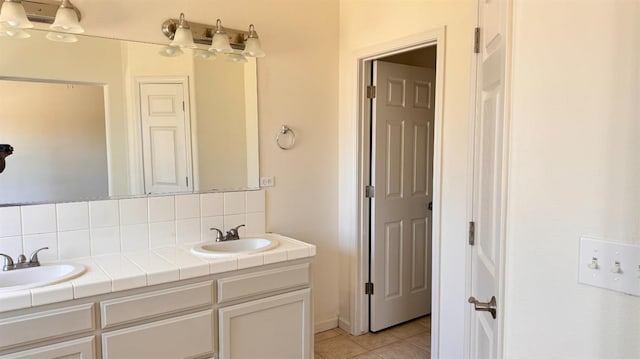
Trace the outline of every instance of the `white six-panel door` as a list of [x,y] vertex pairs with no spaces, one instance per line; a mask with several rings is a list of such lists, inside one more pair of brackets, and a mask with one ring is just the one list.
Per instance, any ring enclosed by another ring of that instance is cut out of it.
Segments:
[[[499,326],[499,308],[502,304],[500,283],[502,267],[501,254],[505,213],[506,169],[505,90],[506,33],[508,16],[507,9],[507,1],[487,0],[479,0],[479,18],[480,36],[477,74],[474,158],[473,217],[475,224],[474,241],[471,252],[471,302],[475,299],[478,303],[472,305],[470,325],[470,358],[497,358],[499,354],[500,337]],[[483,308],[496,307],[496,318],[488,311],[478,311],[476,307]],[[495,296],[495,305],[490,301]]]
[[433,141],[435,71],[425,68],[374,61],[374,83],[377,89],[372,110],[372,183],[376,189],[372,203],[371,281],[375,284],[370,307],[370,330],[377,331],[429,313],[431,309],[431,212],[427,208],[432,199]]
[[190,192],[193,187],[191,177],[190,154],[190,142],[188,133],[187,118],[185,111],[185,84],[179,83],[140,83],[140,110],[141,114],[145,193],[149,194],[164,193]]

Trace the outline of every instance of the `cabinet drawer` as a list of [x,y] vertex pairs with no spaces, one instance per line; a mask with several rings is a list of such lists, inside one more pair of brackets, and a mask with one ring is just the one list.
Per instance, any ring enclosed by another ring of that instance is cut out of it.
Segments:
[[20,345],[25,345],[44,340],[52,339],[68,335],[75,334],[95,329],[94,310],[94,303],[70,307],[14,317],[6,319],[0,321],[0,350],[6,349]]
[[49,359],[53,358],[76,359],[92,359],[96,358],[95,353],[95,338],[93,336],[84,338],[46,346],[25,351],[9,354],[5,356],[0,356],[0,359]]
[[212,310],[204,311],[178,317],[118,330],[102,335],[102,351],[104,359],[143,358],[165,359],[190,358],[213,354],[213,339],[214,335]]
[[110,300],[101,302],[101,310],[102,328],[108,328],[117,325],[171,313],[213,304],[212,281],[208,281],[202,283],[163,290],[156,291],[149,293]]
[[218,280],[218,303],[223,303],[255,295],[260,295],[296,287],[309,285],[309,264],[298,265],[268,270],[236,276],[229,277]]

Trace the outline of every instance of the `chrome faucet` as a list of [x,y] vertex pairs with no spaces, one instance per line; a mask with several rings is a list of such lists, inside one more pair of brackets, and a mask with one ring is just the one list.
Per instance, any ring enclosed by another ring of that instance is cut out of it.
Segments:
[[217,232],[215,240],[216,242],[232,240],[236,240],[240,239],[238,229],[245,226],[246,225],[242,224],[232,228],[224,234],[223,234],[221,230],[217,228],[210,228],[210,230],[214,230]]
[[8,255],[0,253],[0,257],[4,257],[4,263],[2,267],[2,271],[8,271],[18,269],[35,267],[40,266],[38,255],[39,252],[46,249],[50,249],[47,246],[42,248],[38,249],[32,253],[28,262],[24,254],[19,255],[16,262]]

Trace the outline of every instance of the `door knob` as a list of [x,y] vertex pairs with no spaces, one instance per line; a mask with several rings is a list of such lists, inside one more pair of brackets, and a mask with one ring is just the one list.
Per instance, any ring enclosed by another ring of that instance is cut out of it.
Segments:
[[471,296],[468,300],[469,303],[473,303],[474,305],[474,309],[477,311],[485,311],[489,312],[492,316],[493,319],[496,319],[496,314],[497,302],[495,296],[492,296],[489,302],[482,302],[478,301],[475,297]]

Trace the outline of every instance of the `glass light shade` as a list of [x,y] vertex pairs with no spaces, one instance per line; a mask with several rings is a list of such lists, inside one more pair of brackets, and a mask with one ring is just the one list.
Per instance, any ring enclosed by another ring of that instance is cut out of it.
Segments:
[[211,46],[208,51],[214,51],[220,53],[231,53],[233,50],[230,45],[229,39],[225,32],[216,32],[213,37]]
[[77,14],[72,7],[61,7],[57,11],[54,23],[49,26],[53,30],[76,34],[83,33],[84,31],[83,27],[80,25]]
[[31,36],[30,34],[23,29],[17,28],[11,28],[1,27],[0,25],[0,37],[6,37],[20,39],[30,38]]
[[21,2],[11,1],[5,1],[0,9],[0,23],[6,27],[15,28],[33,28],[34,26],[28,19],[24,8]]
[[159,52],[160,55],[167,57],[175,57],[179,56],[183,54],[183,52],[179,47],[169,46],[164,46]]
[[179,26],[176,30],[173,41],[169,44],[171,46],[183,48],[196,48],[196,46],[193,39],[193,35],[190,28],[188,27]]
[[235,63],[245,63],[249,61],[243,56],[243,55],[235,53],[229,53],[227,57],[228,60]]
[[216,53],[211,51],[201,50],[203,49],[196,49],[195,52],[194,56],[205,60],[215,60],[217,57]]
[[49,40],[57,42],[70,43],[74,43],[78,41],[78,37],[72,34],[67,33],[55,32],[48,32],[45,37]]
[[246,56],[255,57],[263,57],[267,54],[262,50],[259,39],[256,37],[249,37],[245,43],[245,48],[243,52],[242,51],[242,55]]

